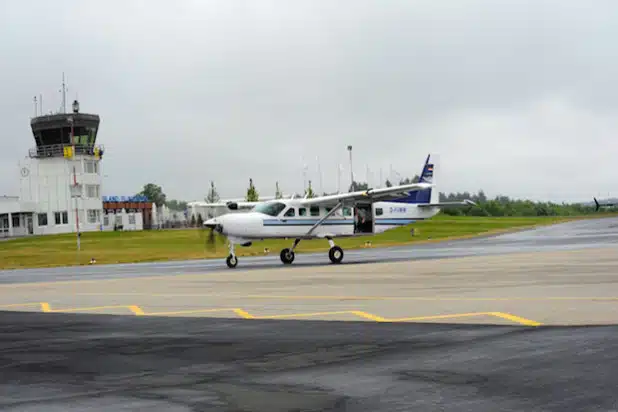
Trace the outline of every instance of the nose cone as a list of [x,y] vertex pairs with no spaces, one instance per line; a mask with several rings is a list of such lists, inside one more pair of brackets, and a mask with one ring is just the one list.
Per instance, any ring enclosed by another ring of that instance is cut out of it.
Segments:
[[214,229],[218,223],[216,218],[211,218],[203,223],[204,226],[210,228],[210,229]]

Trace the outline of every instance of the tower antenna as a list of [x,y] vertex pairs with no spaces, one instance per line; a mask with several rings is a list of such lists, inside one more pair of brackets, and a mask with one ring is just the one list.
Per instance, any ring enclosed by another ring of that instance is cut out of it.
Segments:
[[37,98],[38,97],[34,96],[34,117],[37,117],[38,113],[37,104]]
[[62,105],[61,107],[62,113],[66,113],[66,93],[68,89],[66,87],[65,78],[65,74],[63,71],[62,76]]

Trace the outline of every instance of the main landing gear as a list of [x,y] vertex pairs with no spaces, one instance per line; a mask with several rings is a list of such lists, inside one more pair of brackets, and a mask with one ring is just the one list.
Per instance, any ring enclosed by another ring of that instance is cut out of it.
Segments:
[[[328,255],[332,263],[337,264],[341,263],[343,259],[344,253],[341,247],[337,246],[331,238],[327,238],[329,243],[330,247]],[[280,256],[281,261],[285,264],[290,264],[294,261],[295,255],[294,250],[297,246],[301,239],[296,239],[292,248],[286,248],[281,251]]]

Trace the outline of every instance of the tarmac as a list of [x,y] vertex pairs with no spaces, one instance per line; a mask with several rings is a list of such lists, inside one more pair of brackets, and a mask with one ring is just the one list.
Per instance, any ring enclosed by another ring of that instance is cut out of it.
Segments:
[[276,256],[240,259],[238,268],[229,270],[223,261],[199,261],[77,267],[0,272],[0,366],[0,407],[17,411],[92,410],[241,411],[401,411],[590,410],[618,411],[618,325],[618,218],[579,221],[504,235],[395,248],[346,251],[343,265],[330,265],[326,254],[298,254],[293,266],[283,266]]

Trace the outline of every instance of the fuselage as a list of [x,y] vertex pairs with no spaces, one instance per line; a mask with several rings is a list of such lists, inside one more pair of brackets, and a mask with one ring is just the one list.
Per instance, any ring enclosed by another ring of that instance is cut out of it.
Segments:
[[[307,232],[333,208],[318,206],[305,207],[294,201],[284,202],[270,202],[257,206],[250,212],[218,216],[215,221],[221,226],[221,233],[225,236],[239,240],[252,240],[272,238],[306,238]],[[415,204],[392,202],[376,202],[363,205],[357,204],[353,207],[342,207],[330,216],[314,229],[309,237],[325,238],[329,236],[336,237],[345,237],[381,233],[391,229],[433,217],[439,212],[438,208],[419,207]]]

